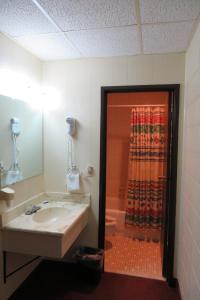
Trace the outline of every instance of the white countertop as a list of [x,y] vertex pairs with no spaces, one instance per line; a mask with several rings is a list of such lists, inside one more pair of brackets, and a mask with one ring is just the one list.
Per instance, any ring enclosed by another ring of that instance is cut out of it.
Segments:
[[[43,193],[28,200],[17,207],[15,207],[10,210],[6,212],[1,216],[3,221],[1,221],[2,225],[2,230],[12,230],[36,233],[54,234],[60,236],[66,233],[81,217],[90,207],[90,194],[77,194],[71,195],[64,193]],[[54,207],[63,208],[63,212],[59,218],[58,216],[56,221],[38,222],[34,220],[34,216],[42,211],[42,210],[54,208]],[[25,208],[31,205],[36,205],[41,207],[37,212],[30,215],[25,215]],[[64,211],[66,208],[66,218]],[[48,203],[44,202],[48,201]]]
[[[67,232],[70,228],[89,207],[89,204],[58,201],[51,201],[46,204],[42,203],[36,204],[42,207],[39,211],[31,215],[27,215],[24,213],[20,215],[5,225],[3,229],[34,232],[38,232],[47,234],[47,233],[51,234],[62,235]],[[33,216],[39,212],[45,209],[54,207],[58,207],[69,210],[66,217],[62,217],[55,222],[49,222],[39,223],[34,220]]]
[[[60,258],[64,256],[67,251],[71,246],[88,223],[89,219],[90,195],[88,194],[73,194],[73,195],[65,193],[42,193],[31,198],[22,203],[18,206],[12,208],[1,214],[2,245],[4,251],[26,254]],[[42,207],[38,211],[30,215],[25,214],[26,209],[31,207],[35,205]]]

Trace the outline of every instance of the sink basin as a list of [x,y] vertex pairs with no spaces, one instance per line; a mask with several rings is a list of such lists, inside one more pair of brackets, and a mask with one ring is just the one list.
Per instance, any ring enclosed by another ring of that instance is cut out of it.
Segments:
[[[0,238],[1,250],[11,252],[36,256],[61,259],[71,247],[88,223],[90,212],[90,194],[80,194],[52,193],[46,194],[44,193],[33,198],[33,197],[27,200],[26,205],[22,202],[20,205],[6,211],[2,214],[0,214]],[[35,213],[31,215],[25,214],[24,207],[31,207],[34,205],[42,207]]]
[[52,207],[50,208],[46,208],[38,211],[33,215],[33,219],[35,222],[42,223],[47,223],[45,222],[51,223],[55,222],[61,219],[61,218],[65,218],[69,215],[70,211],[70,210],[66,208],[56,207]]

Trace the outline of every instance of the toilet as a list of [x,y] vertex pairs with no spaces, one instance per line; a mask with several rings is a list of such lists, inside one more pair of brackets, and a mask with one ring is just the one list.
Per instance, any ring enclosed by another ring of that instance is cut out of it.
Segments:
[[108,235],[113,235],[115,233],[116,227],[116,219],[113,217],[109,217],[111,216],[106,215],[105,224],[105,234]]

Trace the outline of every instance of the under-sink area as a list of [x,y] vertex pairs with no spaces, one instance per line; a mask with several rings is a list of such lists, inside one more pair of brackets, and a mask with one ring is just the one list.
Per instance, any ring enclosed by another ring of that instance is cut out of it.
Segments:
[[[62,258],[88,223],[89,217],[90,195],[88,194],[47,193],[43,193],[32,198],[15,207],[8,210],[1,215],[2,247],[3,251],[40,256],[55,258]],[[40,207],[36,212],[28,215],[25,213],[27,206],[36,205]]]

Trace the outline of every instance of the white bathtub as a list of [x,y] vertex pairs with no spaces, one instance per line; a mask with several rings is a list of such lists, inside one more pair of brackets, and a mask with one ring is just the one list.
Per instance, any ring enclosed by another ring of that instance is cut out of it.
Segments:
[[[138,239],[140,240],[144,238],[144,237],[148,237],[148,239],[151,239],[156,241],[160,240],[160,234],[161,234],[160,230],[156,231],[149,231],[149,232],[144,230],[144,231],[137,227],[131,226],[125,226],[125,211],[114,209],[106,209],[106,216],[108,216],[115,219],[116,224],[115,226],[115,230],[112,230],[112,234],[118,233],[118,234],[129,237]],[[110,230],[107,225],[106,231],[106,235],[108,233],[109,235]]]

